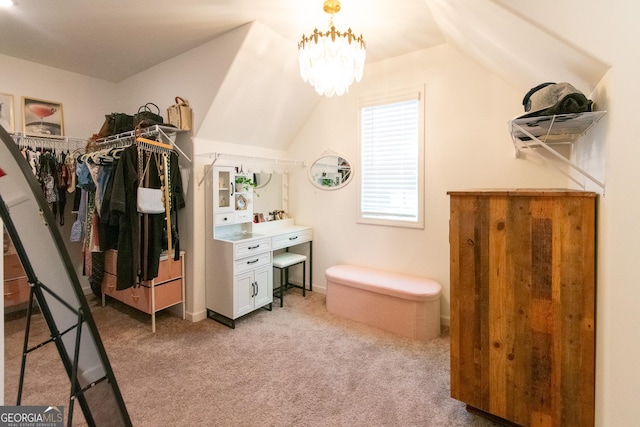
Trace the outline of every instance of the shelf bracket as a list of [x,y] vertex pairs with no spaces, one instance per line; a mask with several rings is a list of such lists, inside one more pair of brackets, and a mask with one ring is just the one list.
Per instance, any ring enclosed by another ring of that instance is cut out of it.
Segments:
[[[595,184],[604,191],[605,186],[604,183],[579,166],[577,165],[555,150],[548,144],[534,136],[528,131],[517,123],[512,123],[512,126],[529,137],[531,141],[535,141],[534,145],[528,141],[519,141],[528,148],[542,147],[563,163],[570,167]],[[516,153],[518,149],[516,146]]]
[[[549,121],[548,127],[545,134],[534,135],[531,128],[528,128],[525,123],[519,123],[523,120],[519,119],[510,121],[510,131],[514,145],[516,158],[520,157],[519,156],[521,145],[535,152],[534,148],[542,148],[552,155],[555,159],[568,166],[599,187],[605,192],[605,183],[600,180],[554,149],[547,141],[555,138],[567,136],[566,142],[554,141],[554,145],[561,143],[570,144],[576,139],[576,135],[571,136],[552,133],[552,129],[557,117],[561,117],[565,123],[580,116],[580,114],[574,114],[572,115],[548,117],[544,119]],[[579,132],[579,136],[583,135],[603,116],[605,112],[588,113],[596,115],[595,119]],[[584,184],[580,182],[574,177],[560,168],[557,169],[574,182],[584,188]]]

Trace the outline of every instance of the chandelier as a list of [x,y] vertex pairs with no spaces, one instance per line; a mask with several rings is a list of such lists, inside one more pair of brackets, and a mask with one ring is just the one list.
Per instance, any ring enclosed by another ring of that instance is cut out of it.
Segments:
[[356,36],[350,28],[345,32],[336,31],[333,22],[334,14],[340,11],[340,0],[324,0],[324,11],[330,15],[329,30],[323,33],[316,28],[310,36],[304,35],[298,44],[300,73],[304,81],[314,86],[318,94],[330,97],[335,94],[339,96],[347,93],[350,85],[355,81],[359,82],[362,78],[366,52],[366,46],[362,35]]

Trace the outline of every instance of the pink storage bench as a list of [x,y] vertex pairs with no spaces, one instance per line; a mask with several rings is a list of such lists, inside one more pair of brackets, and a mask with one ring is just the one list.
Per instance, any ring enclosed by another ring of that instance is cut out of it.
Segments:
[[440,335],[440,305],[441,285],[430,279],[350,265],[337,265],[328,268],[325,272],[327,283],[326,308],[331,313],[413,339],[427,341]]

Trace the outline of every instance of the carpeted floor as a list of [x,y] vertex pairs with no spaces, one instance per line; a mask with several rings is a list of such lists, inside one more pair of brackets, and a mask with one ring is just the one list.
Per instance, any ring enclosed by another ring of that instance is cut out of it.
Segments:
[[[91,300],[92,312],[134,426],[466,426],[493,426],[497,424],[467,412],[464,404],[449,397],[449,341],[446,335],[426,343],[417,342],[333,316],[326,311],[324,294],[308,293],[306,299],[293,291],[285,297],[285,307],[274,306],[273,311],[259,310],[239,320],[234,331],[210,319],[195,323],[183,320],[166,311],[157,314],[157,333],[151,333],[150,317],[111,299],[105,308],[96,300]],[[28,354],[22,405],[68,405],[69,384],[54,346],[48,345]],[[17,318],[5,322],[5,404],[14,405],[17,392],[22,342],[24,336],[25,318]],[[31,343],[43,342],[48,335],[41,317],[37,314],[33,320]],[[80,408],[76,406],[73,425],[85,425]]]

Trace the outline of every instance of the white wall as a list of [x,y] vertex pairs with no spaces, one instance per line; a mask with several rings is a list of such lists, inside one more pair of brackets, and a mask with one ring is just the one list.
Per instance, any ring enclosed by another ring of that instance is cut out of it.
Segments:
[[63,109],[65,134],[72,137],[87,138],[99,130],[104,120],[104,114],[109,113],[116,100],[116,84],[49,67],[18,59],[4,55],[0,55],[0,92],[14,94],[15,123],[16,131],[22,131],[21,97],[25,96],[62,103]]
[[[640,247],[638,213],[640,209],[640,193],[637,188],[640,177],[640,170],[637,166],[640,152],[634,133],[638,126],[640,90],[637,80],[640,73],[640,47],[634,42],[640,38],[640,27],[637,22],[640,11],[640,3],[624,0],[616,0],[607,2],[571,0],[560,2],[549,0],[540,0],[536,2],[519,2],[517,10],[530,19],[611,64],[611,69],[596,88],[595,94],[600,108],[608,111],[603,128],[604,146],[601,157],[592,158],[590,166],[596,169],[603,163],[606,167],[606,195],[599,199],[598,210],[596,360],[596,426],[626,426],[637,425],[640,418],[640,372],[637,367],[637,354],[640,350],[640,334],[635,330],[640,321],[638,305],[640,298],[640,265],[638,258]],[[500,1],[513,7],[514,2]]]
[[[0,92],[12,94],[14,98],[15,131],[22,131],[23,122],[20,99],[24,96],[62,103],[63,108],[64,130],[65,135],[74,138],[88,138],[94,133],[98,132],[104,120],[104,114],[111,112],[116,101],[115,84],[23,60],[0,54]],[[81,283],[86,293],[90,292],[88,278],[82,275],[82,267],[81,244],[69,242],[70,228],[76,215],[70,214],[74,200],[68,196],[65,211],[65,225],[60,229],[75,266]]]
[[[324,191],[312,186],[306,177],[306,170],[291,175],[291,211],[297,222],[314,226],[314,289],[325,289],[324,269],[338,263],[349,263],[430,277],[443,285],[442,315],[447,323],[449,315],[449,251],[448,236],[449,202],[447,191],[471,188],[498,187],[564,187],[565,178],[553,169],[541,166],[536,162],[515,159],[513,147],[507,128],[507,121],[520,113],[522,94],[453,48],[444,45],[390,60],[368,65],[362,82],[353,86],[346,97],[325,98],[295,140],[289,152],[290,157],[304,159],[309,165],[327,149],[337,151],[353,162],[356,178],[343,189],[335,191]],[[358,97],[417,84],[425,84],[426,145],[425,150],[425,230],[381,226],[356,224],[358,173]]]

